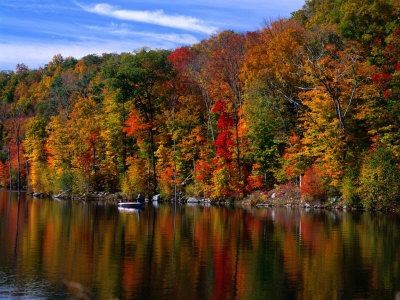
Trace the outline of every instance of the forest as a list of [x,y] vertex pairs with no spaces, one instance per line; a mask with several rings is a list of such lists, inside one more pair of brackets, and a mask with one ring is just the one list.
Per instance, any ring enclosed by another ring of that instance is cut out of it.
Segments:
[[16,66],[16,71],[0,71],[0,183],[3,187],[22,188],[46,194],[78,195],[95,191],[121,192],[133,198],[139,193],[148,197],[159,193],[166,199],[191,196],[209,198],[215,201],[236,201],[255,193],[262,194],[273,189],[285,188],[300,191],[302,199],[309,201],[325,201],[333,197],[342,197],[347,205],[382,208],[398,206],[400,199],[400,4],[398,0],[310,0],[289,18],[269,22],[260,30],[244,33],[229,31],[218,32],[196,44],[171,50],[142,48],[129,53],[90,54],[80,59],[58,55],[42,68],[31,70],[22,63]]

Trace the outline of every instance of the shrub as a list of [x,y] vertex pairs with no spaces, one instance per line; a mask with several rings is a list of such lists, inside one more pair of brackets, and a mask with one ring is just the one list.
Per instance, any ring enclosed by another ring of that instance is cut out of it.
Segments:
[[55,181],[55,176],[51,169],[47,168],[47,164],[43,163],[38,163],[32,165],[29,178],[31,187],[35,192],[39,192],[47,194],[49,194],[56,191],[55,190],[56,186]]
[[58,182],[59,188],[59,190],[63,192],[64,194],[71,195],[73,191],[74,179],[74,177],[72,173],[70,173],[66,172],[62,174]]
[[185,187],[185,195],[188,197],[198,197],[199,195],[199,188],[195,186],[195,183],[190,183],[192,184],[187,184]]
[[295,200],[300,198],[300,191],[298,186],[293,180],[279,185],[276,189],[276,197],[277,199],[286,200]]
[[[164,198],[167,198],[173,196],[175,192],[175,181],[174,168],[171,166],[169,166],[164,169],[164,171],[160,174],[158,184],[159,182],[159,189],[162,196],[163,194]],[[181,171],[177,170],[176,179],[177,195],[182,189],[182,181],[179,177]]]
[[80,195],[84,193],[89,192],[90,185],[88,180],[85,176],[84,174],[81,174],[78,172],[71,171],[73,172],[65,171],[61,176],[56,182],[57,182],[57,190],[52,192],[57,192],[61,191],[63,194],[70,195]]
[[357,171],[353,169],[349,169],[346,173],[343,179],[341,187],[341,190],[343,198],[347,205],[352,206],[359,206],[360,204],[360,198],[358,194],[358,190]]
[[230,198],[229,197],[233,194],[230,188],[230,176],[228,169],[225,167],[220,167],[215,170],[213,174],[212,181],[214,186],[213,187],[213,194],[212,192],[213,198],[214,198],[219,201],[225,200]]
[[391,152],[383,146],[380,146],[372,152],[368,153],[364,159],[359,180],[360,184],[358,189],[362,204],[367,207],[385,208],[397,204],[400,198],[400,175],[396,165],[396,163]]
[[326,199],[326,194],[328,190],[327,186],[324,180],[322,171],[316,166],[312,166],[305,171],[302,181],[301,188],[301,192],[303,200],[312,201],[320,201]]
[[256,191],[250,194],[246,197],[245,202],[246,202],[253,206],[258,204],[263,203],[267,200],[267,194],[261,191]]
[[83,193],[87,193],[91,191],[93,191],[94,186],[93,186],[89,176],[85,174],[83,174],[75,170],[72,174],[73,178],[72,193],[74,195],[82,195]]
[[146,171],[147,169],[144,161],[139,159],[129,159],[129,163],[130,165],[126,173],[123,177],[121,181],[121,185],[122,191],[126,194],[131,198],[136,198],[139,193],[148,196],[150,194]]

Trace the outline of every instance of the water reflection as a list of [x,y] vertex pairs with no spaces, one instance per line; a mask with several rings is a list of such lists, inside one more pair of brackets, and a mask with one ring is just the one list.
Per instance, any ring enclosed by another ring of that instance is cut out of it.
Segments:
[[163,298],[180,299],[222,299],[311,298],[316,299],[349,298],[393,298],[400,289],[400,254],[399,217],[394,215],[315,210],[277,209],[239,209],[219,207],[187,206],[159,204],[158,208],[148,203],[142,211],[120,210],[114,205],[102,205],[70,201],[61,202],[27,197],[23,193],[18,202],[18,194],[1,192],[0,199],[0,298],[17,297],[29,294],[29,298],[77,298],[79,291],[70,287],[81,286],[84,292],[94,298],[147,299]]

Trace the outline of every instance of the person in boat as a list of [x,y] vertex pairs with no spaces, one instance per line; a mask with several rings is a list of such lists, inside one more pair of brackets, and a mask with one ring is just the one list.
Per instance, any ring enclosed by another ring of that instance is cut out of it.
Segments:
[[142,197],[140,193],[139,193],[136,199],[137,202],[143,203],[145,199]]

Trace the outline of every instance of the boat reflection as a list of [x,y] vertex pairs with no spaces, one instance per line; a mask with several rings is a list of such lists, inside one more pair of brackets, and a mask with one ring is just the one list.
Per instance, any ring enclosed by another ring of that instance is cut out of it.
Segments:
[[139,219],[140,216],[140,212],[144,209],[142,208],[130,208],[118,207],[119,212],[126,214],[137,214]]

